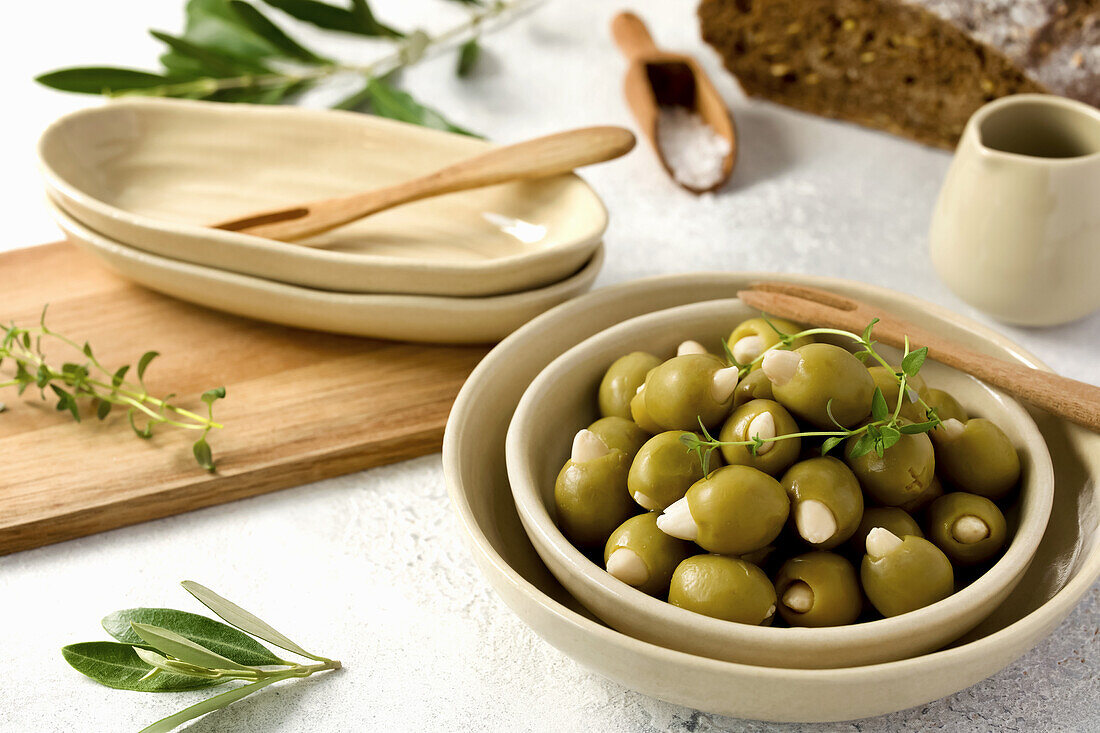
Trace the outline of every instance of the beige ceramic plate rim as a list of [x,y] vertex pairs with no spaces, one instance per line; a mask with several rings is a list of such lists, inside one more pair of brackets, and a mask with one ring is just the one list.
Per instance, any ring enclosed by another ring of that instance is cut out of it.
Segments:
[[[873,680],[883,674],[902,675],[933,663],[949,664],[976,654],[991,653],[1026,626],[1042,625],[1065,617],[1080,600],[1100,573],[1100,553],[1093,553],[1077,573],[1045,603],[1024,617],[993,633],[962,645],[903,660],[855,667],[824,669],[799,669],[756,666],[723,661],[676,651],[635,639],[580,614],[553,600],[521,575],[497,554],[486,536],[482,533],[458,479],[460,458],[452,425],[461,420],[476,392],[463,388],[453,406],[444,439],[443,463],[449,497],[473,550],[497,571],[497,577],[509,583],[515,591],[574,629],[579,636],[594,636],[607,645],[676,665],[686,665],[717,675],[736,673],[777,682],[792,680],[809,683],[822,682],[853,684]],[[893,298],[908,298],[939,317],[954,319],[958,324],[1007,349],[1023,364],[1049,371],[1049,367],[1031,353],[985,326],[926,301],[867,284],[817,276],[791,277],[788,273],[746,272],[745,278],[760,280],[787,280],[827,289],[839,283],[854,284],[866,291]],[[599,301],[642,289],[652,284],[690,279],[690,275],[674,274],[657,276],[606,287],[558,307],[528,323],[503,341],[479,363],[466,383],[475,385],[480,374],[495,368],[495,354],[507,353],[507,345],[541,329],[542,321],[567,311],[580,312],[597,305]]]
[[[305,258],[317,258],[335,263],[374,265],[413,271],[454,271],[456,275],[470,276],[475,274],[505,268],[528,260],[534,267],[543,259],[595,246],[607,229],[609,218],[604,202],[577,173],[566,174],[580,181],[590,192],[602,217],[590,235],[540,251],[499,257],[477,262],[441,262],[362,253],[356,254],[302,246],[241,233],[179,223],[137,214],[120,209],[90,195],[66,181],[51,165],[46,150],[48,139],[67,123],[85,116],[95,116],[121,106],[137,107],[178,105],[191,106],[197,103],[189,100],[128,98],[113,100],[104,105],[81,109],[62,116],[49,125],[39,138],[36,148],[40,170],[47,187],[105,217],[122,221],[146,229],[170,231],[188,237],[199,237],[254,251],[270,249]],[[208,106],[211,114],[233,115],[272,114],[293,114],[305,117],[324,118],[335,115],[372,125],[402,127],[405,123],[355,112],[269,105],[200,103]],[[452,134],[424,127],[423,134],[445,136]]]
[[[129,247],[89,229],[61,210],[57,203],[47,197],[47,203],[55,220],[66,235],[97,251],[97,257],[103,258],[101,251],[139,265],[143,268],[185,274],[278,299],[291,299],[299,303],[320,304],[328,307],[394,309],[406,313],[443,313],[474,318],[481,314],[529,309],[535,304],[560,302],[588,289],[602,266],[604,250],[601,242],[592,256],[578,271],[565,279],[538,289],[493,296],[471,297],[381,293],[377,294],[345,293],[307,288],[175,260]],[[498,338],[490,339],[456,338],[439,342],[452,343],[484,343]],[[315,326],[294,325],[298,327],[349,333],[345,331]],[[435,341],[439,339],[412,338],[405,340]],[[391,337],[366,335],[366,337],[385,338]]]
[[1035,479],[1031,489],[1037,493],[1028,497],[1034,509],[1027,524],[1019,527],[1004,556],[974,582],[935,604],[898,616],[842,626],[818,628],[791,628],[737,624],[704,616],[666,603],[615,579],[573,546],[557,527],[542,498],[538,478],[524,457],[527,439],[526,425],[539,409],[539,398],[547,395],[560,372],[603,342],[614,341],[621,334],[633,332],[659,321],[679,320],[700,311],[707,311],[742,303],[736,299],[703,301],[652,312],[632,318],[585,339],[549,363],[530,384],[516,408],[507,433],[506,450],[509,481],[519,514],[528,533],[535,533],[589,585],[595,585],[617,603],[635,605],[656,623],[692,624],[700,632],[711,635],[736,636],[759,644],[798,643],[812,639],[815,645],[841,646],[879,644],[918,628],[950,618],[970,617],[989,595],[1002,590],[1021,575],[1033,557],[1046,528],[1053,503],[1054,474],[1050,456],[1037,425],[1020,403],[1001,391],[978,381],[1003,403],[1027,436],[1023,448],[1031,458]]

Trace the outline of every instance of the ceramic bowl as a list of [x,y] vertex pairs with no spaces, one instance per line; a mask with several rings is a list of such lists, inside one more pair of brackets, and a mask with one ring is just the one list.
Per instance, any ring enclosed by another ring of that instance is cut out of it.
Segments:
[[[555,525],[553,497],[555,478],[568,457],[573,435],[599,417],[595,399],[599,382],[608,366],[621,355],[640,350],[671,358],[680,342],[692,338],[721,354],[720,338],[742,321],[760,314],[737,300],[718,300],[672,308],[631,319],[583,341],[554,360],[534,379],[518,404],[507,434],[506,453],[509,480],[521,520],[540,557],[563,586],[598,617],[630,636],[685,652],[748,664],[796,668],[846,667],[901,659],[940,648],[975,626],[1004,600],[1027,570],[1048,522],[1053,495],[1053,471],[1045,443],[1033,420],[1017,402],[969,376],[929,360],[921,372],[927,382],[954,395],[972,416],[988,417],[1002,427],[1019,450],[1022,466],[1020,499],[1008,514],[1014,525],[1005,555],[977,580],[942,601],[901,616],[830,628],[787,628],[731,623],[685,610],[648,595],[610,576],[570,543]],[[883,356],[897,364],[901,356],[883,347]]]
[[292,284],[349,293],[407,293],[460,296],[481,296],[523,291],[557,282],[574,273],[592,258],[608,222],[603,204],[585,182],[573,175],[507,184],[437,197],[392,209],[307,240],[315,248],[205,227],[258,210],[369,190],[405,180],[493,148],[490,142],[362,114],[279,106],[231,105],[183,100],[127,99],[65,115],[49,127],[39,141],[38,152],[47,190],[69,214],[95,231],[130,247],[178,260]]
[[254,319],[312,330],[395,340],[437,343],[485,343],[499,340],[519,326],[548,309],[590,289],[602,265],[603,249],[601,245],[578,271],[558,283],[518,293],[484,297],[455,297],[416,295],[342,293],[300,287],[170,259],[126,246],[87,228],[51,203],[52,214],[70,241],[97,256],[112,270],[150,289],[200,305]]
[[818,722],[855,719],[897,711],[955,693],[1003,669],[1052,631],[1073,609],[1100,574],[1100,436],[1040,412],[1031,411],[1050,449],[1057,487],[1050,522],[1030,569],[1007,599],[978,626],[947,649],[895,662],[827,670],[777,668],[738,664],[675,651],[630,637],[599,622],[567,593],[541,561],[520,522],[506,476],[504,445],[508,423],[525,388],[549,362],[586,338],[629,318],[669,307],[727,297],[757,280],[778,280],[825,288],[875,304],[945,336],[967,340],[983,352],[1030,366],[1046,368],[1036,357],[984,326],[932,304],[861,283],[829,278],[769,273],[702,273],[650,278],[602,289],[557,307],[516,331],[481,361],[461,391],[452,410],[444,440],[443,465],[452,504],[476,563],[507,606],[539,636],[592,671],[644,694],[716,714],[773,721]]

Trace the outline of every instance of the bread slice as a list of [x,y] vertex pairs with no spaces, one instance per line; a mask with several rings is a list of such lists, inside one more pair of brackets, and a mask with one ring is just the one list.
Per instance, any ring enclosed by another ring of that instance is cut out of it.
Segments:
[[984,103],[1004,95],[1025,92],[1055,92],[1100,106],[1100,0],[779,0],[702,0],[698,11],[704,40],[715,48],[748,94],[763,97],[812,113],[848,120],[941,147],[954,147],[969,116]]

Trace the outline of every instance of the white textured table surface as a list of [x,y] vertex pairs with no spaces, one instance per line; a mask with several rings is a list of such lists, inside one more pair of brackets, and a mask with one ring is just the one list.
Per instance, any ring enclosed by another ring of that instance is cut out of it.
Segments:
[[[190,577],[224,592],[312,649],[345,661],[344,671],[273,688],[191,726],[192,731],[527,730],[802,730],[715,717],[641,696],[587,672],[536,637],[497,600],[475,569],[449,509],[438,455],[0,559],[0,660],[0,730],[134,730],[210,693],[153,695],[106,690],[66,666],[57,650],[66,643],[105,638],[97,620],[114,609],[143,605],[201,610],[175,583]],[[665,180],[647,149],[587,174],[612,212],[602,285],[651,274],[717,268],[823,273],[873,282],[976,315],[938,283],[926,253],[926,225],[949,155],[888,137],[745,100],[699,40],[691,0],[635,0],[663,45],[700,54],[736,113],[742,141],[741,159],[732,185],[715,197],[694,199]],[[558,0],[491,38],[480,74],[464,83],[452,78],[450,60],[430,64],[407,75],[407,86],[466,126],[505,142],[574,125],[630,122],[619,93],[623,62],[609,42],[607,25],[616,4]],[[0,52],[0,79],[6,98],[0,180],[6,226],[0,249],[56,239],[39,197],[32,153],[35,136],[55,115],[96,101],[34,87],[31,75],[57,66],[101,62],[148,66],[158,51],[143,29],[180,27],[180,0],[113,0],[109,3],[24,3],[6,10],[9,31]],[[1100,727],[1100,587],[1096,587],[1051,638],[999,674],[955,696],[883,718],[825,727],[830,730],[1095,730]],[[1001,329],[1065,374],[1100,383],[1100,316],[1064,327],[1044,330]],[[375,0],[379,16],[399,23],[456,11],[440,0]]]

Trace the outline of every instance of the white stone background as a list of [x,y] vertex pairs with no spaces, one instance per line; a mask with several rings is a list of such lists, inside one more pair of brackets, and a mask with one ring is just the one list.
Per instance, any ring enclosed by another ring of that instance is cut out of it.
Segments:
[[[1100,728],[1100,586],[1096,586],[1053,635],[1003,672],[954,696],[882,718],[827,726],[776,726],[713,716],[648,698],[591,674],[536,637],[495,597],[471,562],[448,505],[438,454],[299,488],[0,558],[0,729],[8,731],[133,731],[210,693],[153,695],[106,690],[66,666],[57,650],[66,643],[105,638],[97,620],[112,609],[143,605],[201,610],[175,583],[185,577],[202,581],[252,609],[305,645],[345,661],[343,672],[274,687],[190,726],[192,731],[527,730],[674,731],[834,730],[1095,730]],[[890,137],[746,99],[698,36],[693,0],[634,0],[663,46],[697,54],[729,102],[741,130],[741,157],[735,177],[719,195],[698,200],[670,184],[644,146],[622,161],[586,172],[612,213],[602,285],[653,274],[707,269],[811,272],[859,279],[911,293],[987,322],[945,289],[931,269],[926,246],[927,221],[950,155]],[[477,77],[458,82],[449,59],[426,64],[405,75],[406,87],[470,128],[504,142],[588,123],[632,124],[619,91],[624,63],[609,40],[608,21],[620,4],[575,0],[553,0],[536,13],[491,37]],[[42,202],[32,153],[37,135],[55,116],[98,101],[37,87],[31,80],[36,73],[66,65],[101,63],[151,67],[159,50],[145,28],[179,29],[182,0],[5,3],[0,86],[6,98],[0,118],[0,189],[5,223],[0,250],[57,239]],[[1062,327],[1041,330],[1001,329],[1064,374],[1100,383],[1100,316]],[[375,0],[377,15],[400,26],[445,27],[463,12],[444,0]],[[379,51],[372,43],[350,37],[332,41],[335,54],[366,59]]]

